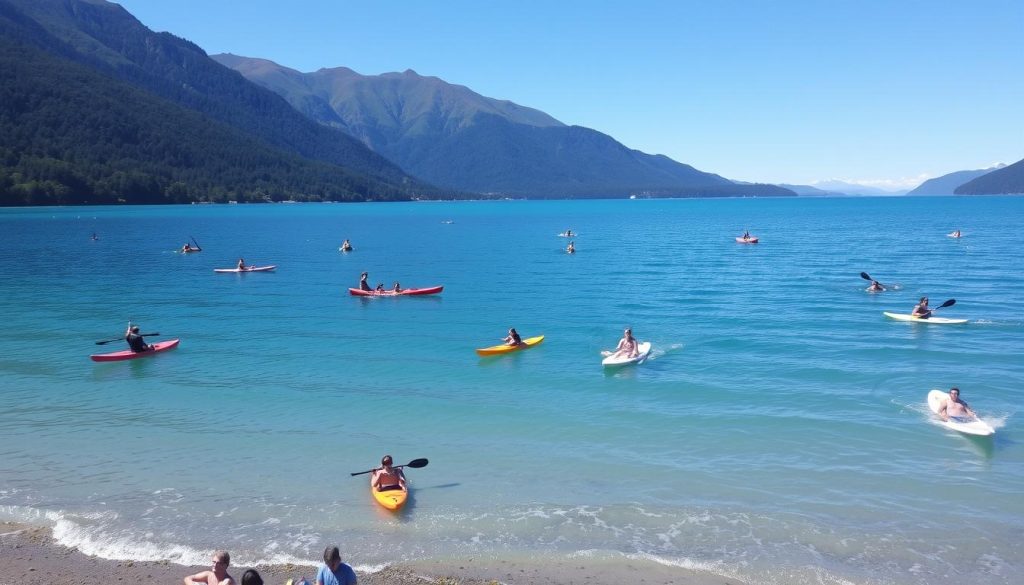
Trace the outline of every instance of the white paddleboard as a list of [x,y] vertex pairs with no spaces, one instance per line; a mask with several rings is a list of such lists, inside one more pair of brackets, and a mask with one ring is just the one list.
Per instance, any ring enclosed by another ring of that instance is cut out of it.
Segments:
[[646,360],[651,350],[651,342],[641,342],[638,346],[638,355],[632,358],[624,356],[617,356],[607,355],[602,361],[602,366],[620,366],[632,364],[639,364]]
[[937,317],[922,318],[907,314],[900,314],[889,312],[882,312],[885,316],[895,320],[921,323],[942,324],[960,324],[967,323],[968,319],[956,319]]
[[[942,421],[943,426],[962,433],[980,436],[989,436],[994,434],[995,430],[987,423],[980,419],[975,418],[970,420],[956,420],[952,417],[947,421]],[[947,393],[936,389],[930,391],[927,398],[929,406],[933,413],[938,414],[944,402],[948,397]]]

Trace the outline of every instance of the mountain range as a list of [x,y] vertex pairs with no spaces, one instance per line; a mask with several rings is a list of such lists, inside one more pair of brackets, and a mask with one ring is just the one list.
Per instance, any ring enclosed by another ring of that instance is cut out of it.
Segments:
[[982,175],[956,188],[953,193],[960,195],[1005,194],[1017,194],[1024,193],[1024,159]]
[[1005,167],[1007,165],[1001,164],[987,169],[956,171],[942,176],[927,180],[917,187],[906,194],[910,195],[951,195],[960,186],[972,180],[995,170]]
[[603,133],[587,128],[567,125],[542,112],[506,101],[484,97],[467,88],[410,71],[365,77],[343,66],[304,74],[264,59],[224,54],[211,56],[217,61],[242,73],[246,78],[281,95],[299,111],[325,125],[340,128],[415,175],[434,184],[463,191],[535,198],[716,195],[794,195],[787,190],[772,185],[740,185],[715,174],[703,172],[664,156],[652,155],[628,148]]

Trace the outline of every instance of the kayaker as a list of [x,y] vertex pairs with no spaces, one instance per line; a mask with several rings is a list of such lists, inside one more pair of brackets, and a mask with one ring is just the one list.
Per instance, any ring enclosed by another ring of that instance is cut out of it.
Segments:
[[566,252],[571,254],[575,252],[574,243],[573,241],[570,241],[566,249]]
[[396,281],[393,288],[393,292],[398,293],[402,290],[398,281]]
[[381,464],[383,466],[374,472],[374,487],[379,491],[386,491],[391,490],[404,489],[406,481],[402,470],[393,467],[393,458],[389,455],[385,455],[382,459]]
[[129,346],[132,352],[137,353],[154,350],[153,346],[145,343],[143,336],[139,334],[139,326],[133,325],[129,322],[128,327],[125,333],[125,339]]
[[226,572],[230,562],[230,555],[225,551],[218,551],[214,553],[212,560],[212,569],[188,576],[184,578],[184,585],[235,585],[235,580]]
[[866,290],[869,292],[883,292],[886,290],[877,280],[872,280],[870,286]]
[[386,291],[382,282],[376,286],[375,292],[380,293],[382,293]]
[[357,585],[357,577],[351,566],[342,562],[340,555],[340,549],[336,546],[325,548],[323,557],[325,565],[320,568],[315,581],[315,585]]
[[951,235],[951,237],[955,238],[959,238],[961,237],[961,233],[959,229],[956,229]]
[[620,340],[612,357],[623,357],[634,358],[639,355],[638,348],[638,344],[636,340],[633,336],[630,328],[626,328],[624,331],[624,336]]
[[914,317],[925,319],[929,318],[932,313],[928,306],[929,302],[928,297],[921,297],[920,301],[914,308],[911,314]]
[[743,235],[741,239],[748,240],[751,238],[749,231],[745,230]]
[[960,392],[959,387],[952,387],[949,391],[949,395],[937,413],[947,422],[950,418],[968,421],[977,418],[976,413],[970,408],[968,404],[959,398]]
[[364,291],[370,291],[372,290],[368,284],[367,280],[368,278],[368,272],[363,272],[360,277],[359,288]]
[[513,346],[517,346],[523,343],[520,336],[516,331],[515,328],[510,328],[508,335],[503,341],[508,345]]
[[341,247],[341,250],[345,252],[352,251],[352,247],[349,240],[347,238],[343,243]]
[[567,229],[565,233],[565,236],[568,237],[572,237],[573,235],[572,231],[571,229]]
[[247,268],[244,261],[244,258],[239,258],[239,260],[237,266],[238,270],[246,270]]
[[182,253],[188,253],[201,251],[201,248],[197,246],[198,247],[193,247],[189,244],[191,243],[188,243],[184,244],[181,250]]

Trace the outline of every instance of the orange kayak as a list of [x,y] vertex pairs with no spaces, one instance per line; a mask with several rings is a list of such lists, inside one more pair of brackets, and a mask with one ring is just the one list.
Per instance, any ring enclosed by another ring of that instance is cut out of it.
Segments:
[[380,491],[373,485],[377,475],[378,474],[374,473],[370,475],[370,486],[371,492],[376,502],[388,510],[399,510],[405,503],[408,496],[408,480],[406,480],[406,486],[401,489],[396,489]]

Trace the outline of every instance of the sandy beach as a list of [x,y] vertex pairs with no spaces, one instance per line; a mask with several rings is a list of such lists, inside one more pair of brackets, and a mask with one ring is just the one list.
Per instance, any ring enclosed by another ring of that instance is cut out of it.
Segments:
[[[375,572],[357,572],[360,583],[367,585],[493,585],[498,583],[512,585],[609,585],[627,582],[653,585],[670,584],[709,585],[744,585],[739,581],[698,571],[633,562],[592,562],[587,559],[554,563],[533,564],[526,560],[494,560],[464,559],[450,562],[424,561],[394,565]],[[103,559],[89,556],[54,542],[48,528],[12,523],[0,523],[0,585],[105,585],[122,582],[178,583],[186,576],[209,568],[204,566],[187,567],[165,561],[149,562]],[[317,570],[311,566],[269,565],[255,567],[267,584],[284,584],[288,579],[303,576],[312,581]],[[252,567],[233,565],[228,571],[238,582],[245,570]]]

